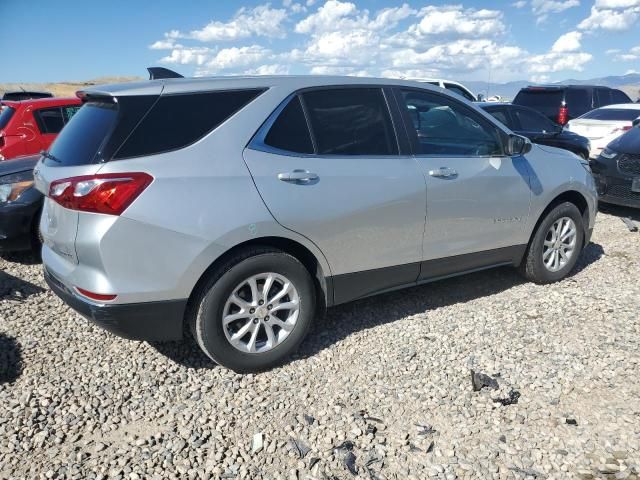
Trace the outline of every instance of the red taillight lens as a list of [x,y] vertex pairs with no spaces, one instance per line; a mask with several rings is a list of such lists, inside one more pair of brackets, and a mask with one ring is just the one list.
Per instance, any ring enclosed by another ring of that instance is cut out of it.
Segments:
[[135,172],[120,174],[101,174],[68,178],[54,181],[50,184],[49,196],[52,200],[69,209],[88,212],[116,215],[120,215],[142,192],[154,179],[147,173]]
[[565,125],[568,121],[568,116],[569,112],[568,111],[568,106],[564,105],[560,107],[558,115],[558,123],[561,125]]
[[82,295],[90,299],[98,301],[110,301],[115,299],[118,296],[114,294],[99,294],[82,289],[78,287],[75,287],[76,291]]

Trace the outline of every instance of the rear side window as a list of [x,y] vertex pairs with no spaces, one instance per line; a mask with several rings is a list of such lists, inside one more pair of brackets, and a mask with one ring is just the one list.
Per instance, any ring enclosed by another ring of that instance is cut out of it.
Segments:
[[162,95],[115,154],[113,159],[118,159],[149,155],[180,149],[194,143],[213,130],[259,95],[264,90],[256,89],[251,90],[221,91],[197,93]]
[[531,132],[544,132],[542,131],[550,132],[554,130],[554,124],[550,122],[547,118],[537,112],[521,108],[514,108],[512,112],[520,125],[520,130]]
[[78,112],[81,107],[81,105],[72,105],[70,106],[63,106],[62,109],[65,124],[68,123],[71,118]]
[[62,111],[58,106],[53,108],[41,109],[34,112],[35,117],[41,133],[46,134],[58,134],[64,126]]
[[603,108],[594,110],[587,113],[579,118],[586,119],[617,121],[632,121],[639,117],[640,117],[640,104],[637,109],[627,109]]
[[15,109],[11,107],[5,106],[7,105],[2,105],[0,112],[0,130],[5,128],[6,127],[13,116],[15,112]]
[[495,118],[502,123],[512,130],[516,129],[510,120],[510,118],[507,114],[507,112],[502,109],[487,109],[486,111]]
[[573,89],[567,89],[565,97],[570,116],[573,118],[582,115],[593,108],[589,92],[585,89]]
[[446,83],[444,84],[446,89],[455,93],[470,101],[475,101],[475,100],[467,91],[460,87],[454,84]]
[[612,100],[614,104],[625,103],[632,103],[632,101],[627,94],[626,94],[620,90],[616,89],[611,89],[612,95]]
[[264,141],[265,144],[275,148],[296,153],[313,154],[314,150],[310,134],[302,107],[298,96],[295,96],[282,111],[270,129]]
[[47,164],[58,166],[68,166],[92,164],[101,146],[115,125],[118,113],[116,104],[91,102],[85,105],[77,112],[58,136],[50,148],[50,153],[59,161],[46,160]]
[[333,89],[311,91],[302,94],[316,144],[318,154],[349,155],[398,155],[397,141],[384,95],[380,88],[337,88]]

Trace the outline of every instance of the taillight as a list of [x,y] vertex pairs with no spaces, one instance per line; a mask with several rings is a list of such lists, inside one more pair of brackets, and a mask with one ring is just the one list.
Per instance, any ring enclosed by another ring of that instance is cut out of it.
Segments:
[[560,107],[558,115],[558,122],[560,125],[564,125],[567,123],[568,119],[569,111],[568,113],[568,108],[565,103]]
[[54,201],[66,208],[86,212],[119,215],[136,199],[153,180],[153,177],[146,173],[134,172],[135,173],[101,174],[74,177],[57,180],[51,183],[48,196]]
[[618,127],[613,129],[611,133],[624,132],[626,132],[632,129],[633,127],[633,125],[627,125],[629,126]]

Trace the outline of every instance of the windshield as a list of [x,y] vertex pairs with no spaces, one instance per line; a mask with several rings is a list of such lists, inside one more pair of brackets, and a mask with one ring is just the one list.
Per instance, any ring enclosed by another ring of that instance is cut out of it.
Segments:
[[97,154],[104,141],[110,133],[115,123],[118,112],[116,104],[108,103],[88,103],[83,106],[70,120],[55,140],[50,149],[50,153],[57,161],[47,160],[47,163],[53,166],[69,166],[91,164],[97,161]]
[[0,130],[4,129],[8,124],[16,110],[12,108],[5,105],[1,105],[0,116]]
[[637,109],[627,109],[605,108],[597,109],[587,113],[579,118],[583,119],[605,120],[614,121],[632,121],[639,117],[640,117],[640,107]]

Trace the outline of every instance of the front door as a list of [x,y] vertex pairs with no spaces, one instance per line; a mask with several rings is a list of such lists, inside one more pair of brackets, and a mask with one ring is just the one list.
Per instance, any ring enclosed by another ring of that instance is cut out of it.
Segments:
[[451,97],[416,89],[400,89],[398,95],[419,164],[426,181],[427,191],[427,221],[424,240],[424,261],[421,273],[422,279],[508,262],[522,249],[523,231],[529,212],[530,199],[529,176],[526,158],[521,156],[515,157],[505,156],[499,129],[479,113]]
[[244,157],[264,202],[279,223],[313,241],[325,255],[334,275],[335,301],[338,303],[396,286],[417,281],[421,258],[426,206],[425,182],[415,159],[408,153],[401,156],[396,133],[398,125],[392,122],[386,96],[381,88],[340,87],[316,89],[293,96],[275,112],[245,151]]

